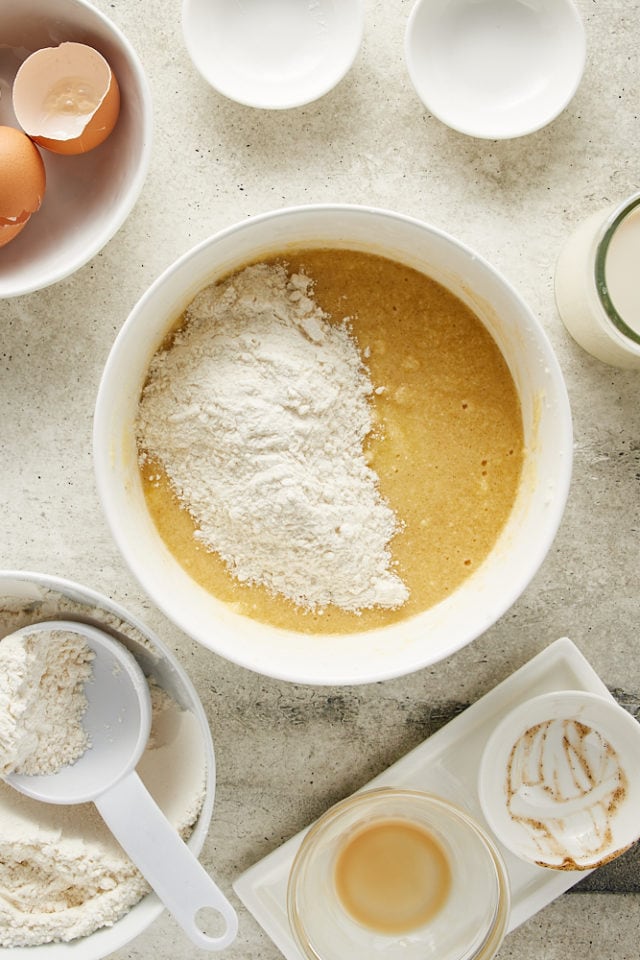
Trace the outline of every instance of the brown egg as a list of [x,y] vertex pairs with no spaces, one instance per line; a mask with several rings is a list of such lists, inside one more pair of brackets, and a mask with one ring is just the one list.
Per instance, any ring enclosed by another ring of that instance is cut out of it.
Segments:
[[15,78],[13,89],[13,106],[18,121],[23,129],[36,143],[53,152],[68,155],[84,153],[98,146],[110,135],[117,121],[120,108],[120,93],[117,81],[104,57],[92,47],[77,42],[65,42],[56,47],[43,48],[30,55],[22,64]]
[[0,126],[0,247],[4,246],[17,236],[27,223],[31,215],[39,209],[45,192],[46,180],[45,168],[39,150],[25,133],[12,127]]

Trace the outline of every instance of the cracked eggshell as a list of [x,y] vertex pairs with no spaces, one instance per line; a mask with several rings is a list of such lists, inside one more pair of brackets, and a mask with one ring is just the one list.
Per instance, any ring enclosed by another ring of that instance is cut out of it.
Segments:
[[16,118],[23,129],[37,144],[57,154],[75,155],[88,152],[103,142],[113,130],[118,118],[120,107],[120,92],[116,78],[104,57],[92,47],[77,42],[65,42],[56,47],[42,48],[29,56],[18,69],[13,88],[13,105]]
[[39,209],[45,192],[46,182],[45,167],[38,149],[25,133],[12,127],[0,126],[0,247],[4,246],[16,237],[25,226],[32,214]]

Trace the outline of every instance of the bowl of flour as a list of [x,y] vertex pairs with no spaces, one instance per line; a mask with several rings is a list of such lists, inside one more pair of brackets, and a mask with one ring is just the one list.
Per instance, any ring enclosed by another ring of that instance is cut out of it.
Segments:
[[[0,957],[22,956],[28,947],[30,957],[67,958],[72,949],[88,960],[103,957],[128,944],[160,915],[164,908],[109,832],[93,804],[62,806],[34,802],[0,781]],[[202,848],[211,819],[215,787],[215,759],[208,722],[194,687],[169,650],[138,620],[105,597],[78,584],[50,576],[26,572],[0,571],[0,653],[3,639],[21,627],[44,620],[86,620],[116,633],[135,655],[149,681],[153,718],[149,742],[137,770],[157,803],[197,856]],[[15,644],[2,660],[5,670],[0,682],[0,749],[8,745],[10,730],[3,727],[3,719],[21,710],[21,697],[27,704],[32,693],[20,677],[34,677],[34,663],[23,663],[25,653]],[[54,667],[49,658],[43,658],[40,682],[42,716],[52,714],[45,709],[47,697],[54,697],[56,684],[48,681]],[[60,690],[72,689],[73,669],[82,669],[81,658],[70,656],[68,649],[60,664]],[[70,745],[49,732],[46,747],[52,762],[65,759]]]
[[343,204],[282,209],[229,227],[188,252],[161,275],[133,309],[112,346],[99,389],[94,420],[94,462],[99,493],[112,533],[127,563],[149,596],[185,633],[218,654],[259,673],[295,682],[333,685],[373,682],[407,674],[447,657],[489,628],[519,597],[547,555],[565,506],[572,464],[571,416],[563,376],[542,327],[509,283],[476,253],[429,224],[388,211]]

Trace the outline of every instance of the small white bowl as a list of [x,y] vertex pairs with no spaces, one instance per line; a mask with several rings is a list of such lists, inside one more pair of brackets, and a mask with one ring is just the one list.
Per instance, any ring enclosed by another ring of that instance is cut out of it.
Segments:
[[293,0],[183,0],[182,21],[185,43],[192,61],[207,82],[221,94],[244,105],[266,109],[283,109],[297,107],[320,98],[335,86],[350,69],[361,44],[364,18],[362,0],[315,0],[307,3]]
[[12,85],[19,66],[35,50],[69,41],[84,43],[97,49],[107,60],[120,86],[122,107],[115,128],[103,144],[81,156],[61,156],[41,149],[48,181],[43,203],[17,238],[2,248],[0,260],[0,299],[24,294],[44,288],[72,274],[96,255],[120,228],[133,208],[144,183],[150,159],[152,132],[152,107],[150,90],[139,58],[122,32],[85,0],[20,0],[20,3],[4,3],[0,9],[0,124],[19,128],[12,106]]
[[541,0],[533,4],[522,0],[417,0],[408,19],[405,40],[405,56],[409,75],[419,97],[432,114],[453,129],[474,137],[492,139],[514,138],[536,131],[557,117],[570,101],[578,87],[584,68],[586,47],[583,23],[572,0]]
[[[202,808],[187,843],[196,856],[201,852],[209,827],[213,810],[216,778],[214,749],[208,721],[197,692],[181,665],[162,641],[139,620],[106,597],[79,584],[54,576],[22,571],[0,570],[0,606],[10,610],[23,609],[29,611],[29,621],[64,617],[69,619],[69,613],[91,619],[108,629],[119,623],[124,624],[121,631],[133,639],[131,649],[146,674],[154,678],[182,708],[195,716],[201,734],[206,766],[205,796]],[[155,893],[148,893],[111,927],[103,927],[90,934],[67,943],[54,942],[32,947],[0,948],[0,960],[68,960],[71,956],[83,960],[98,960],[124,947],[151,925],[163,912],[163,905]],[[136,643],[136,637],[144,638]]]
[[560,691],[542,695],[520,704],[501,721],[487,742],[480,765],[479,798],[487,822],[499,841],[520,859],[556,870],[592,870],[622,853],[640,837],[640,722],[610,698],[580,691]]
[[[109,526],[126,561],[146,592],[182,630],[212,651],[260,673],[300,683],[345,684],[367,683],[404,675],[447,657],[489,628],[518,598],[542,562],[554,538],[566,501],[572,465],[572,426],[568,400],[561,370],[542,327],[508,282],[483,259],[454,238],[418,220],[388,211],[350,205],[317,205],[284,209],[248,218],[206,240],[171,265],[144,294],[121,329],[106,364],[98,394],[94,423],[94,463],[98,489]],[[475,311],[497,343],[511,371],[521,401],[526,455],[516,503],[495,547],[478,570],[441,603],[413,617],[376,629],[350,634],[310,634],[277,628],[241,615],[197,584],[167,549],[147,509],[138,466],[135,425],[140,395],[152,357],[188,303],[200,289],[249,263],[290,250],[323,247],[359,250],[385,256],[422,272],[444,285]]]

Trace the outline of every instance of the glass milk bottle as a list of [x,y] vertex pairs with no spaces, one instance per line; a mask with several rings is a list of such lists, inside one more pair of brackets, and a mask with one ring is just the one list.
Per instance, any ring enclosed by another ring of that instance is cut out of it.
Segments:
[[566,243],[557,261],[555,277],[555,293],[557,308],[568,331],[581,346],[599,360],[617,367],[640,369],[640,192],[614,208],[594,214],[579,226]]

